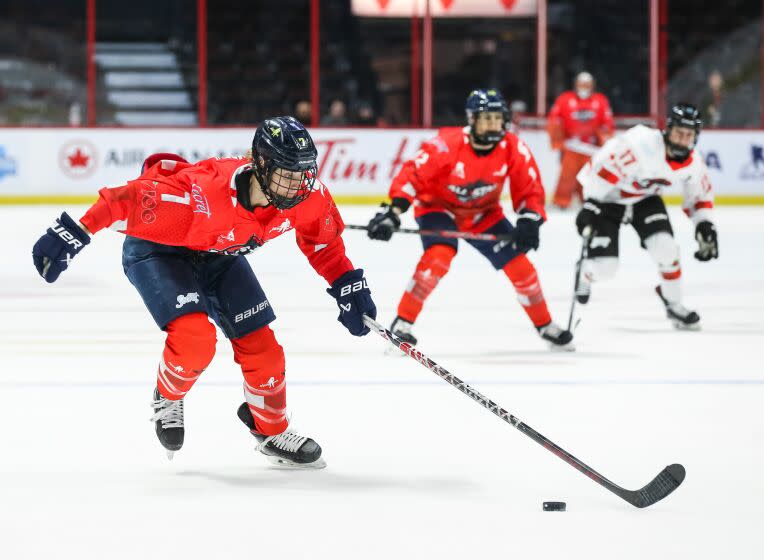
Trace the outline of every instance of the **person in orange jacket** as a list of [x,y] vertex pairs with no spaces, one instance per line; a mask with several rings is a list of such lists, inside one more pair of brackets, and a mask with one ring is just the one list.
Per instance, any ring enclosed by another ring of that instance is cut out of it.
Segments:
[[595,80],[589,72],[581,72],[575,78],[573,91],[565,91],[557,98],[548,115],[547,126],[552,149],[561,151],[561,170],[553,198],[553,204],[559,208],[569,208],[575,194],[579,200],[583,199],[581,186],[577,181],[576,176],[580,170],[590,159],[600,146],[613,135],[614,129],[613,115],[608,99],[601,93],[595,92]]

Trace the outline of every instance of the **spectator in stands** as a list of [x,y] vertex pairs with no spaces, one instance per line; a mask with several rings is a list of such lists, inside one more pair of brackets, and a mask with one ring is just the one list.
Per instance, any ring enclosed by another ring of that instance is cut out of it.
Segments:
[[522,117],[527,113],[528,109],[526,102],[522,100],[513,100],[510,104],[510,116],[511,114],[510,131],[514,134],[518,134],[520,130],[520,122]]
[[329,112],[321,121],[321,125],[336,126],[343,126],[348,124],[347,111],[344,101],[337,99],[333,99],[330,105]]
[[68,120],[69,120],[69,125],[73,127],[77,127],[82,125],[82,109],[81,104],[75,101],[70,104]]
[[719,71],[715,70],[709,75],[708,80],[709,91],[711,99],[709,103],[706,107],[706,126],[710,128],[714,128],[719,126],[722,118],[721,110],[722,100],[722,92],[724,85],[724,79]]
[[356,115],[354,120],[354,124],[362,126],[380,126],[373,107],[367,102],[362,102],[357,106]]
[[306,100],[301,100],[296,103],[294,113],[295,118],[300,121],[303,125],[307,126],[311,124],[312,120],[312,106],[310,102]]

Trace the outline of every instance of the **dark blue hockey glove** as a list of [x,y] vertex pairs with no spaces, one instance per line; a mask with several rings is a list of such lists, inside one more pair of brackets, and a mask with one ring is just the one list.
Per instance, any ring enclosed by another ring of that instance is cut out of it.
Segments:
[[338,319],[348,330],[353,336],[364,336],[370,332],[369,328],[363,323],[363,314],[367,315],[372,318],[376,318],[377,311],[365,278],[362,269],[357,269],[345,273],[334,282],[327,292],[335,298],[340,309]]
[[35,244],[32,251],[34,264],[39,274],[49,283],[56,281],[60,274],[67,269],[70,262],[90,241],[90,237],[65,211]]
[[543,222],[543,218],[538,213],[528,210],[521,210],[516,222],[515,240],[514,245],[517,250],[523,252],[527,252],[533,249],[538,249],[539,245],[539,231],[540,227]]

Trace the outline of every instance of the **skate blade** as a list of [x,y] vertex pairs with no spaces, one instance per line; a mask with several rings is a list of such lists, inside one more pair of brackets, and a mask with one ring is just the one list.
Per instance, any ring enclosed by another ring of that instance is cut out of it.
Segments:
[[576,352],[576,347],[572,342],[564,345],[557,345],[553,343],[549,342],[549,347],[552,352]]
[[174,457],[175,451],[170,450],[166,450],[166,454],[169,461],[172,461]]
[[265,455],[267,459],[275,469],[276,468],[286,470],[311,470],[322,469],[326,467],[326,463],[322,457],[311,463],[296,463],[279,457],[273,456]]
[[676,330],[685,331],[694,331],[696,332],[701,330],[700,323],[696,323],[688,325],[679,321],[672,321],[673,326]]

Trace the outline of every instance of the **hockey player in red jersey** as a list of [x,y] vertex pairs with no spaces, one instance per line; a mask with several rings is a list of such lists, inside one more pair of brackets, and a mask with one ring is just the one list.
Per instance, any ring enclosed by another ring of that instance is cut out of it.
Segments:
[[[391,204],[375,215],[368,224],[368,234],[371,239],[388,240],[400,225],[400,215],[413,205],[416,219],[421,229],[489,233],[512,236],[513,241],[467,241],[489,260],[496,269],[504,272],[515,288],[519,301],[542,338],[554,347],[571,349],[572,334],[552,322],[535,268],[525,253],[539,247],[539,229],[545,218],[545,197],[537,165],[526,144],[507,130],[510,121],[508,108],[502,95],[495,89],[480,89],[470,92],[466,104],[468,127],[441,129],[436,137],[425,144],[412,160],[406,161],[390,187]],[[424,253],[401,300],[391,329],[396,335],[412,344],[417,342],[411,330],[427,298],[448,271],[458,248],[457,239],[422,236]],[[509,181],[512,204],[518,216],[515,227],[505,218],[500,199],[505,181]]]
[[183,399],[215,354],[216,331],[209,319],[214,320],[232,343],[234,359],[243,371],[245,403],[238,408],[238,415],[258,441],[258,449],[278,464],[305,469],[325,466],[318,443],[288,428],[284,353],[269,325],[276,316],[245,255],[293,228],[297,244],[315,270],[332,286],[326,291],[335,298],[340,310],[339,321],[356,337],[369,333],[362,319],[363,313],[375,318],[377,312],[361,269],[355,269],[346,255],[341,234],[345,226],[327,188],[316,177],[317,152],[308,131],[291,116],[266,119],[254,135],[251,158],[214,158],[191,164],[175,154],[156,154],[146,159],[140,176],[121,187],[101,189],[99,199],[77,223],[65,212],[33,247],[34,265],[45,280],[52,283],[97,232],[107,227],[126,234],[123,250],[124,273],[139,292],[158,326],[168,334],[160,361],[153,405],[157,436],[170,455],[182,447],[184,439]]
[[677,329],[695,330],[699,328],[700,316],[682,305],[680,252],[661,193],[666,188],[677,185],[683,189],[685,212],[695,224],[695,237],[700,247],[694,255],[700,262],[718,258],[717,232],[713,222],[713,195],[704,160],[694,149],[702,124],[698,110],[690,104],[678,104],[671,108],[664,131],[638,125],[608,141],[579,174],[578,178],[583,186],[586,200],[576,219],[577,228],[588,248],[587,258],[583,260],[575,294],[582,305],[589,301],[592,282],[605,280],[613,276],[617,268],[619,251],[619,231],[622,224],[631,224],[639,236],[641,243],[657,266],[661,282],[655,289],[665,307],[667,316]]
[[593,76],[587,72],[581,72],[575,77],[574,90],[563,92],[556,100],[548,115],[547,126],[552,148],[561,152],[560,162],[561,170],[553,197],[553,203],[560,208],[569,207],[575,194],[579,200],[583,199],[581,186],[576,179],[577,174],[583,166],[604,142],[612,136],[614,131],[613,117],[609,102],[605,95],[594,91],[595,85]]

